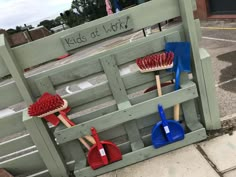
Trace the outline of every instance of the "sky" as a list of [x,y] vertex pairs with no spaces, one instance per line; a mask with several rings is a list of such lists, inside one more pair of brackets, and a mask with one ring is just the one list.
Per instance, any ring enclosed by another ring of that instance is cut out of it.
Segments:
[[18,25],[19,26],[24,26],[24,24],[36,26],[41,21],[45,19],[51,19],[56,17],[60,15],[60,13],[70,8],[72,0],[0,0],[0,28],[5,29],[14,28]]

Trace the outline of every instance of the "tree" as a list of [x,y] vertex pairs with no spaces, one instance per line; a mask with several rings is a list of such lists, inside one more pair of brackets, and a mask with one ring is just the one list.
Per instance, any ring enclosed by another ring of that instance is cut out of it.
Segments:
[[52,28],[57,26],[61,24],[59,21],[53,20],[43,20],[45,21],[41,21],[38,25],[39,26],[43,26],[49,30]]
[[89,21],[94,20],[101,17],[106,16],[106,13],[104,0],[73,0],[72,3],[71,7],[72,9],[76,9],[79,15],[80,14],[84,19],[84,21]]
[[63,21],[67,26],[72,27],[79,25],[84,23],[84,19],[81,15],[74,13],[71,9],[64,12],[65,13],[60,13],[60,15]]

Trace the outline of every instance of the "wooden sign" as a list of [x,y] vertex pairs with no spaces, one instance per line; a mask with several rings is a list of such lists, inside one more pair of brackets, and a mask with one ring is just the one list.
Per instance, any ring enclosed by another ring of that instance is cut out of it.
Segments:
[[67,51],[75,49],[86,45],[118,34],[128,31],[132,29],[133,29],[133,23],[131,18],[127,15],[126,15],[111,20],[86,29],[81,30],[63,37],[61,39],[64,46]]

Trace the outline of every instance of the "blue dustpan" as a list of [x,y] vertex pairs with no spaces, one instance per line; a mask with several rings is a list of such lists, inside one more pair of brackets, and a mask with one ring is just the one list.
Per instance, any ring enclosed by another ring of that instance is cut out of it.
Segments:
[[180,87],[180,76],[181,72],[189,72],[191,71],[190,66],[190,57],[191,53],[190,44],[189,42],[168,42],[170,43],[166,43],[165,49],[168,53],[170,51],[174,52],[174,64],[173,68],[170,69],[171,72],[175,72],[176,73],[175,78],[175,90],[178,90]]
[[177,121],[171,120],[167,120],[163,109],[162,105],[159,104],[158,107],[159,114],[161,119],[161,121],[159,122],[153,127],[152,132],[151,139],[152,137],[152,143],[155,148],[158,148],[174,142],[179,141],[184,139],[184,130],[182,126]]

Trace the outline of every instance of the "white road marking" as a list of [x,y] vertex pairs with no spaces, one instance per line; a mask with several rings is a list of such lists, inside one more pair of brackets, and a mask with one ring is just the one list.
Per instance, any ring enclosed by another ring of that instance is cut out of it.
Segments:
[[70,88],[69,90],[70,86],[67,86],[65,89],[67,93],[72,94],[74,92],[70,91]]
[[234,81],[236,81],[236,78],[234,78],[229,80],[216,84],[215,87],[218,87],[231,82]]
[[229,42],[236,43],[236,40],[232,40],[219,38],[215,38],[203,36],[202,38],[204,39],[213,40],[220,41]]
[[131,36],[130,40],[128,41],[132,42],[135,36],[139,34],[141,31],[139,31],[137,32]]

